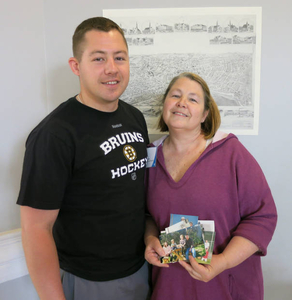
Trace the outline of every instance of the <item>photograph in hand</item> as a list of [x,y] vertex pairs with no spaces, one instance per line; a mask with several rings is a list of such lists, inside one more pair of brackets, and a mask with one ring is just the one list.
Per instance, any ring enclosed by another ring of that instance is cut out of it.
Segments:
[[198,216],[179,215],[171,214],[170,221],[170,226],[160,233],[159,239],[166,255],[160,259],[162,263],[174,263],[180,261],[184,261],[188,262],[190,255],[194,257],[198,263],[205,264],[210,264],[214,247],[215,231],[214,221],[198,220]]

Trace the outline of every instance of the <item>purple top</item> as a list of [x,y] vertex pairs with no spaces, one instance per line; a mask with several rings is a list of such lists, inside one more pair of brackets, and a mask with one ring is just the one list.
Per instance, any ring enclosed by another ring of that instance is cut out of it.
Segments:
[[170,264],[170,268],[163,268],[153,267],[153,295],[151,299],[187,299],[197,300],[214,299],[218,300],[239,299],[263,299],[263,282],[260,255],[266,255],[268,245],[275,229],[277,218],[277,212],[271,192],[263,173],[257,162],[232,133],[225,138],[211,143],[203,153],[186,172],[179,182],[174,181],[166,169],[161,144],[158,148],[156,167],[148,169],[147,177],[148,189],[147,196],[148,210],[155,220],[159,230],[163,230],[170,225],[170,213],[193,215],[198,216],[200,220],[214,220],[216,234],[214,250],[215,255],[221,253],[233,236],[242,236],[256,244],[261,252],[253,255],[237,267],[224,271],[208,283],[201,282],[192,278],[183,267],[177,263]]

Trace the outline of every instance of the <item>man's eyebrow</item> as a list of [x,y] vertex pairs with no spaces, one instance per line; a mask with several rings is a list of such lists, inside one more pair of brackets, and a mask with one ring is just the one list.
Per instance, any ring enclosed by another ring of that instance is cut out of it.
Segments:
[[105,52],[100,50],[96,50],[92,51],[89,55],[91,56],[95,54],[105,54]]
[[[95,54],[107,54],[107,51],[97,50],[92,51],[89,55],[90,56],[94,55]],[[118,51],[117,51],[113,53],[114,55],[119,54],[124,54],[128,55],[128,52],[124,50],[120,50]]]

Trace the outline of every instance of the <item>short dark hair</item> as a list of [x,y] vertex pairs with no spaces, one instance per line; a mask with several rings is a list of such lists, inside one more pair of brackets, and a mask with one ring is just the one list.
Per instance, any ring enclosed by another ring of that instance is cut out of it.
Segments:
[[[220,126],[221,120],[220,112],[217,105],[215,101],[211,95],[210,90],[207,84],[204,79],[203,79],[198,75],[194,73],[188,72],[184,72],[177,76],[172,79],[167,88],[165,92],[162,100],[162,104],[163,104],[170,90],[177,80],[181,78],[187,78],[191,80],[195,81],[200,84],[203,90],[204,94],[204,111],[208,111],[208,114],[205,120],[201,125],[201,130],[206,139],[212,138]],[[158,125],[158,129],[162,132],[168,131],[168,127],[163,119],[163,110],[162,112],[159,121]]]
[[108,32],[112,30],[117,30],[122,36],[124,40],[127,47],[128,48],[127,42],[125,38],[123,30],[113,21],[107,18],[103,17],[94,17],[83,21],[82,23],[78,25],[74,33],[72,40],[73,56],[79,61],[81,61],[81,58],[84,50],[82,46],[84,43],[85,38],[85,34],[89,31],[94,30],[105,32]]

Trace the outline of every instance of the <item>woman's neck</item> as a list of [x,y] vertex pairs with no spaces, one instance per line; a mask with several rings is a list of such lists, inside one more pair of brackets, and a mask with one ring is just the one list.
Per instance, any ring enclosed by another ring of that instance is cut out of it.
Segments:
[[173,180],[177,182],[183,177],[185,173],[189,168],[201,155],[204,151],[206,146],[206,140],[203,134],[200,133],[196,135],[192,134],[192,135],[183,134],[177,135],[170,132],[170,134],[163,144],[163,151],[165,166]]
[[168,137],[164,142],[168,148],[172,149],[172,150],[180,153],[183,152],[196,148],[201,148],[203,143],[205,145],[206,141],[204,135],[200,132],[195,132],[197,133],[191,132],[171,132],[170,130],[170,133]]

